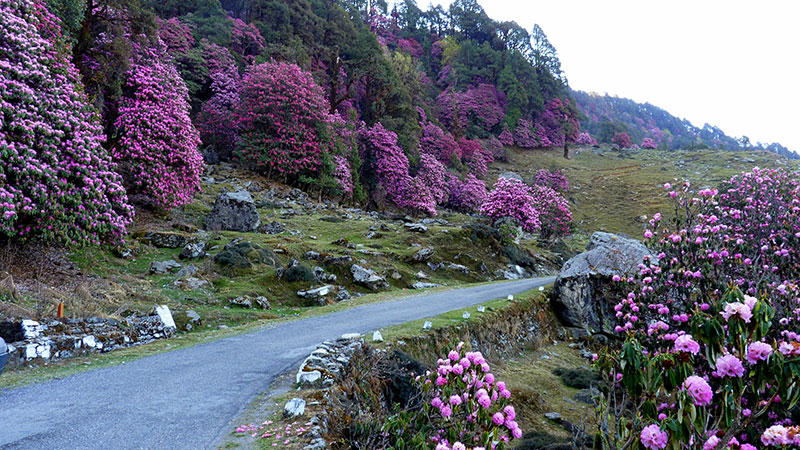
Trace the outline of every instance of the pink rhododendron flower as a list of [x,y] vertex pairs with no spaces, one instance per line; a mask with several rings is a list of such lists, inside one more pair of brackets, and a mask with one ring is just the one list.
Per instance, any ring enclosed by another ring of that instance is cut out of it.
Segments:
[[743,376],[745,371],[741,361],[736,356],[729,354],[718,357],[716,364],[716,375],[722,377],[722,376],[739,377]]
[[713,396],[713,392],[709,384],[702,378],[693,374],[684,381],[683,385],[686,390],[691,396],[695,405],[702,406],[709,405]]
[[651,424],[643,429],[640,435],[641,443],[647,448],[653,450],[662,449],[666,447],[668,439],[667,433],[661,430],[659,426],[655,424]]
[[674,347],[675,351],[681,351],[690,353],[694,355],[698,354],[700,347],[698,343],[694,341],[691,335],[685,334],[680,336],[675,340]]
[[755,364],[759,361],[765,360],[772,354],[773,350],[772,346],[763,342],[757,341],[759,342],[754,342],[748,345],[747,350],[747,359],[750,364]]

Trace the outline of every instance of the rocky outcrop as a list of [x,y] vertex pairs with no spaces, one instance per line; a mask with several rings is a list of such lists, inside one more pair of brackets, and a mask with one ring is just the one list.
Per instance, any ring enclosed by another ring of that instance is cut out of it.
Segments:
[[217,197],[213,208],[206,218],[206,227],[210,230],[218,231],[223,230],[231,231],[248,232],[256,230],[259,226],[261,222],[256,206],[250,193],[244,190],[222,193]]
[[389,284],[386,279],[370,269],[355,264],[350,268],[353,279],[353,282],[368,288],[369,289],[375,291],[389,287]]
[[628,277],[638,272],[638,267],[645,257],[652,257],[651,253],[640,241],[604,232],[594,232],[586,251],[567,261],[555,282],[553,296],[553,308],[560,319],[572,326],[579,327],[595,332],[612,332],[615,322],[613,307],[623,293],[616,291],[612,281],[612,276]]
[[239,241],[235,240],[226,245],[222,251],[214,257],[214,262],[223,267],[238,269],[251,269],[253,265],[260,264],[279,268],[281,264],[273,252],[256,244],[244,241]]

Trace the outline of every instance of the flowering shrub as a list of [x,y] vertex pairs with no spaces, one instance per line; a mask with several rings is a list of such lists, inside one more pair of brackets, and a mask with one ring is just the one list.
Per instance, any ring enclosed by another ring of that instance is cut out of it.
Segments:
[[514,145],[514,137],[509,129],[507,124],[504,124],[501,132],[497,139],[505,146],[510,146]]
[[420,167],[418,171],[417,176],[427,187],[434,200],[437,204],[443,203],[447,198],[447,171],[443,164],[432,155],[425,153],[420,153]]
[[[409,174],[409,164],[408,159],[397,141],[397,135],[393,132],[386,130],[380,122],[369,128],[362,128],[361,133],[360,157],[364,162],[363,168],[366,172],[363,178],[369,181],[374,185],[379,186],[385,191],[388,199],[399,207],[404,208],[407,203],[407,196],[411,190],[411,178]],[[415,191],[420,186],[414,186]]]
[[573,142],[578,138],[580,131],[580,126],[577,116],[577,111],[567,102],[559,98],[553,98],[546,103],[544,112],[537,117],[536,126],[536,133],[542,147],[555,146],[562,146],[567,142]]
[[342,192],[344,197],[349,197],[353,195],[353,191],[354,185],[353,185],[351,169],[348,160],[344,156],[338,155],[333,155],[334,169],[333,176]]
[[648,149],[655,149],[657,146],[655,142],[652,138],[647,137],[643,139],[641,144],[641,148]]
[[460,158],[459,147],[452,135],[434,124],[430,122],[422,126],[422,136],[420,137],[419,150],[421,154],[426,153],[434,156],[440,161],[446,164],[452,161],[453,156]]
[[556,191],[547,186],[534,185],[530,188],[531,196],[534,200],[534,204],[537,211],[540,223],[540,238],[546,240],[569,235],[572,218],[566,199]]
[[429,372],[415,377],[415,384],[421,391],[425,402],[422,411],[399,413],[389,418],[383,428],[384,433],[394,436],[401,436],[407,448],[439,450],[503,450],[508,442],[522,437],[522,431],[516,421],[516,411],[510,403],[511,394],[504,382],[496,380],[489,365],[480,352],[462,352],[463,341],[444,358],[438,360],[436,373]]
[[487,195],[486,199],[480,207],[480,213],[485,215],[493,221],[508,217],[518,221],[523,230],[530,232],[538,230],[541,224],[538,211],[534,206],[535,200],[531,194],[530,187],[523,182],[517,179],[501,177],[497,181],[492,191]]
[[477,211],[485,200],[487,195],[487,191],[484,182],[480,180],[470,173],[462,180],[452,174],[448,174],[447,185],[448,196],[447,205],[453,209],[460,211],[467,212]]
[[492,156],[492,159],[497,161],[508,162],[509,158],[503,145],[498,138],[493,136],[488,139],[484,142],[485,151]]
[[140,48],[132,59],[125,86],[130,94],[121,98],[119,106],[119,115],[114,125],[117,131],[117,140],[110,154],[120,163],[120,169],[129,187],[129,193],[142,194],[150,198],[160,207],[167,209],[190,203],[196,193],[200,191],[200,176],[204,168],[203,158],[197,150],[200,142],[199,135],[189,116],[189,104],[187,88],[177,71],[167,58],[164,46],[156,48]]
[[633,146],[633,144],[630,137],[627,133],[621,132],[617,132],[612,138],[612,143],[616,144],[620,150],[621,149]]
[[433,216],[437,215],[436,206],[436,201],[425,181],[418,177],[412,177],[409,181],[402,200],[398,206],[411,211],[415,217],[420,213]]
[[480,179],[484,178],[488,169],[487,163],[488,164],[494,161],[493,155],[489,152],[487,152],[480,142],[476,140],[469,140],[462,138],[458,143],[463,162],[469,167],[471,173]]
[[240,102],[234,114],[235,122],[241,134],[237,154],[271,176],[273,172],[288,178],[319,170],[322,160],[322,153],[327,151],[332,118],[328,113],[328,104],[321,89],[314,81],[312,75],[294,64],[279,62],[269,62],[249,68],[242,79],[239,92]]
[[633,407],[630,419],[616,413],[615,425],[602,435],[605,449],[639,441],[647,448],[684,448],[692,442],[706,449],[751,448],[760,441],[765,446],[797,446],[796,430],[787,416],[800,399],[800,336],[797,332],[800,321],[798,250],[800,246],[800,181],[785,171],[756,169],[731,178],[718,189],[704,189],[691,196],[688,183],[679,191],[665,184],[676,205],[674,218],[668,222],[656,213],[644,235],[657,260],[644,260],[638,276],[630,280],[617,280],[631,291],[614,309],[621,322],[615,330],[626,339],[622,347],[599,358],[598,366],[612,388],[602,409],[609,414],[615,401],[626,399]]
[[58,46],[61,38],[58,20],[47,11],[41,1],[27,0],[8,0],[0,4],[0,129],[0,235],[19,239],[36,238],[63,244],[77,244],[121,241],[133,215],[121,179],[102,144],[104,137],[96,116],[83,93],[78,72]]
[[484,132],[491,129],[501,122],[505,116],[505,96],[493,85],[482,83],[461,92],[457,92],[449,87],[437,97],[437,107],[440,121],[449,129],[458,135],[464,135],[470,125],[472,129]]
[[259,55],[265,46],[265,41],[257,28],[252,23],[248,24],[237,18],[228,18],[232,21],[231,40],[231,46],[232,50],[241,55],[247,60],[252,60],[254,56]]
[[194,39],[191,27],[176,18],[172,18],[165,21],[157,20],[159,27],[159,36],[166,46],[168,54],[186,54],[194,45]]
[[222,159],[228,159],[239,141],[237,126],[233,119],[233,114],[240,101],[239,90],[240,77],[233,58],[229,51],[225,48],[212,43],[206,43],[204,54],[209,71],[212,95],[202,107],[198,120],[198,127],[201,138],[204,144],[213,146]]
[[589,146],[597,145],[597,141],[590,135],[588,131],[585,131],[580,133],[576,139],[575,144]]
[[569,190],[569,183],[565,176],[558,170],[550,171],[546,169],[540,169],[536,174],[534,178],[534,184],[548,187],[558,192],[565,192]]
[[513,134],[514,143],[521,148],[534,148],[538,146],[539,142],[531,130],[531,123],[521,118],[518,122]]

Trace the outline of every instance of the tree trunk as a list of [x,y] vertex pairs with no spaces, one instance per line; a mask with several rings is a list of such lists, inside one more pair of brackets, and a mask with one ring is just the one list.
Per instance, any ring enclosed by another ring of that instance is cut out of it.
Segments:
[[564,150],[563,156],[565,159],[569,159],[569,152],[568,143],[565,139],[563,151]]

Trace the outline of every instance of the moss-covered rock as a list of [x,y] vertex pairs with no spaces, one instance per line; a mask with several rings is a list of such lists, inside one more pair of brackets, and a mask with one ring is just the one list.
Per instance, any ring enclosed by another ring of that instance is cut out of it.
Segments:
[[279,268],[281,264],[273,252],[256,244],[248,242],[233,242],[225,246],[222,252],[221,252],[214,257],[214,262],[223,267],[244,270],[249,269],[258,264]]

